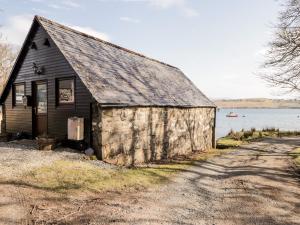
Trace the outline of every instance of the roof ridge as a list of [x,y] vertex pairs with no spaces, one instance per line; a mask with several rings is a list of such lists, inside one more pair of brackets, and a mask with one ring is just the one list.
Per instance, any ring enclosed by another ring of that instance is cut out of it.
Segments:
[[179,70],[179,68],[174,66],[158,60],[150,57],[146,56],[143,54],[137,52],[120,46],[107,41],[103,40],[99,38],[88,34],[77,30],[65,25],[59,23],[41,16],[35,15],[35,19],[43,21],[54,24],[61,27],[62,28],[76,33],[81,35],[95,40],[103,43],[104,44],[114,47],[127,52],[131,54],[133,54],[149,60],[165,65]]

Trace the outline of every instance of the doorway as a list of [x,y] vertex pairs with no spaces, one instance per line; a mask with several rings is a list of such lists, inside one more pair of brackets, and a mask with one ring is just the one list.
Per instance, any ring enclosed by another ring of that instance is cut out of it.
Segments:
[[33,114],[33,133],[34,137],[47,135],[47,110],[48,106],[47,93],[47,83],[44,81],[36,81],[38,82],[33,82],[33,108],[32,106]]

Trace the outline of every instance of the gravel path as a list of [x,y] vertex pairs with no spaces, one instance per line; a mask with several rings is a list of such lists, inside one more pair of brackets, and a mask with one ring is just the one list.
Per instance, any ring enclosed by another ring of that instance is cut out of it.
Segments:
[[[286,153],[300,145],[300,139],[292,138],[283,138],[281,139],[267,139],[249,144],[236,151],[229,154],[214,158],[206,162],[201,162],[181,173],[167,184],[153,189],[133,192],[110,192],[94,196],[81,198],[74,196],[68,199],[40,190],[30,189],[16,185],[0,185],[0,224],[16,224],[16,221],[22,221],[21,215],[29,214],[32,209],[29,204],[36,205],[35,214],[43,222],[39,224],[105,225],[109,224],[118,225],[154,225],[158,224],[165,225],[242,225],[293,225],[300,224],[300,184],[291,167],[291,159]],[[31,162],[31,156],[33,164],[38,159],[43,160],[50,160],[65,154],[63,157],[78,157],[68,152],[60,153],[48,156],[44,159],[46,153],[40,152],[41,156],[36,156],[37,153],[29,153],[25,150],[17,150],[11,153],[4,147],[0,147],[0,172],[3,167],[1,160],[6,160],[8,167],[19,166]],[[27,154],[25,162],[23,154]],[[9,161],[16,164],[10,166]],[[18,155],[19,161],[15,159]],[[6,188],[10,188],[9,193]]]
[[21,141],[17,141],[5,143],[0,143],[0,179],[10,178],[14,176],[17,176],[34,168],[50,164],[55,161],[60,160],[79,160],[83,158],[83,154],[81,154],[71,149],[63,148],[58,149],[55,151],[38,151],[33,140],[22,140]]
[[144,225],[149,224],[224,225],[242,225],[246,224],[273,225],[287,225],[300,224],[300,184],[290,168],[290,157],[285,154],[300,144],[300,139],[284,138],[282,139],[267,139],[261,142],[252,143],[233,153],[212,159],[204,163],[200,163],[183,173],[169,184],[161,188],[145,193],[141,197],[133,196],[130,201],[118,202],[118,206],[106,210],[112,212],[110,216],[106,216],[106,221],[95,219],[92,224],[117,224]]
[[32,140],[18,140],[20,141],[6,142],[0,142],[0,178],[3,179],[21,175],[28,171],[32,170],[34,168],[43,166],[48,165],[56,161],[61,160],[69,160],[84,161],[103,168],[113,168],[113,166],[104,162],[96,160],[84,160],[85,155],[73,149],[67,148],[58,148],[53,151],[43,151],[37,150],[36,142]]

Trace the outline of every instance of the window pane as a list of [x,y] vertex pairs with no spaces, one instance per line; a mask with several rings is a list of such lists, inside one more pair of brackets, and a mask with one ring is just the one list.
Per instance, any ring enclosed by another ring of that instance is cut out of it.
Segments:
[[37,100],[36,98],[37,106],[37,113],[40,114],[47,113],[47,85],[45,84],[38,84],[37,87]]
[[59,103],[73,103],[74,101],[74,80],[72,79],[68,79],[70,80],[60,80],[59,83]]
[[23,103],[23,97],[25,94],[25,89],[24,85],[15,85],[15,104],[18,105],[22,105]]

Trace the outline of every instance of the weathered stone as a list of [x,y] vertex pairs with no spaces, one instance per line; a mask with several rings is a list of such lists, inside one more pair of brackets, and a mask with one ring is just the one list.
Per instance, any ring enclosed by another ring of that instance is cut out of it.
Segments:
[[182,155],[187,155],[195,151],[203,151],[213,147],[214,117],[214,108],[174,108],[152,107],[109,108],[99,108],[93,112],[99,112],[93,116],[93,121],[97,121],[97,124],[101,124],[93,135],[95,138],[93,145],[98,155],[101,155],[103,160],[112,163],[124,165],[142,163],[171,158]]
[[88,156],[90,156],[94,155],[94,151],[95,153],[94,149],[90,148],[89,148],[85,150],[85,154]]

